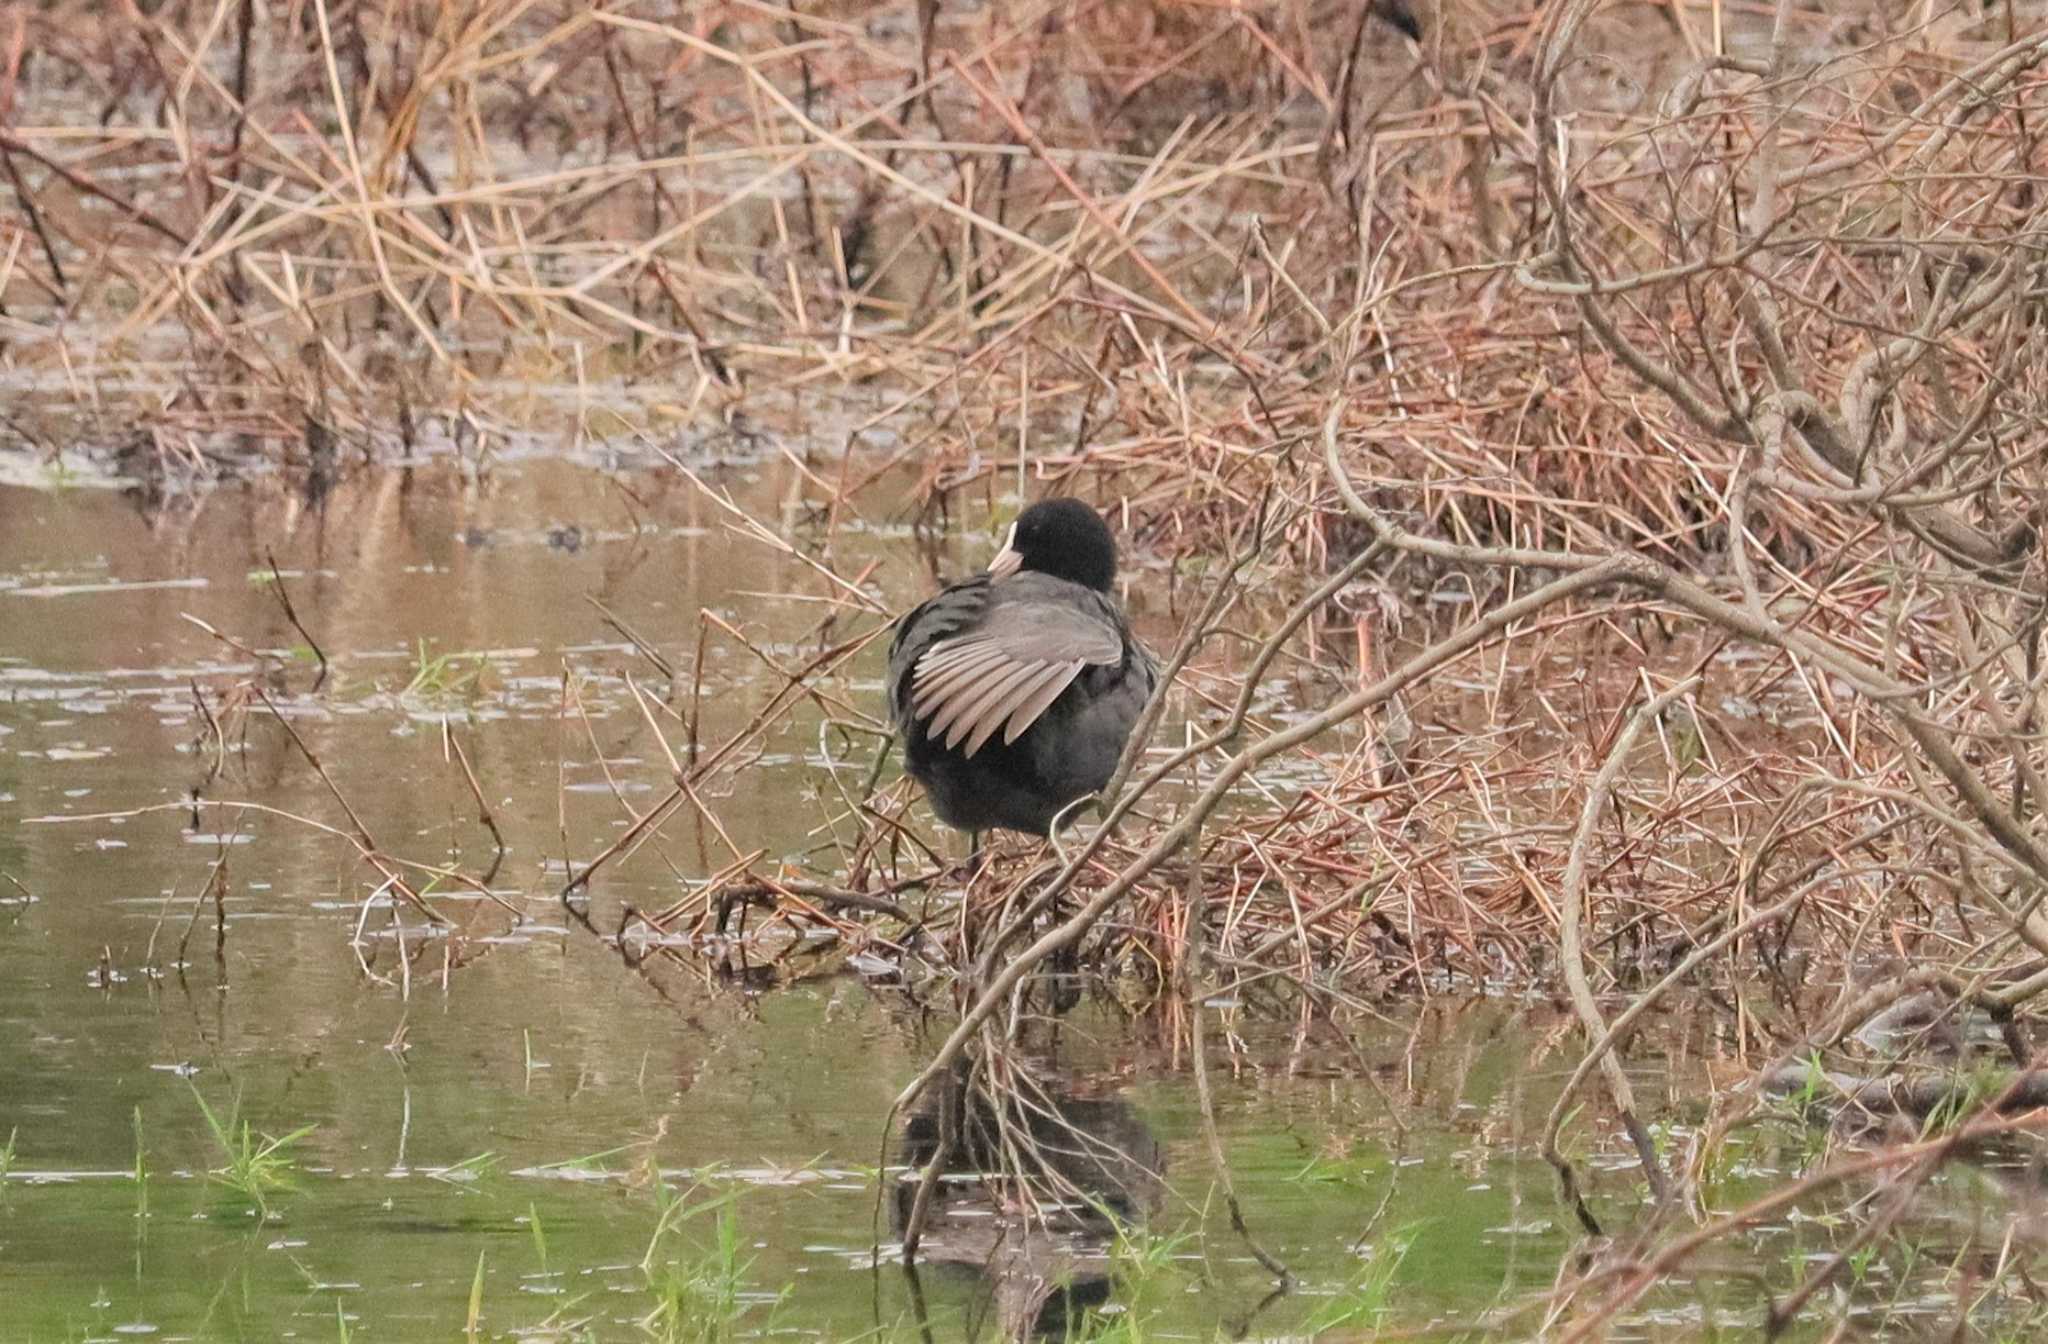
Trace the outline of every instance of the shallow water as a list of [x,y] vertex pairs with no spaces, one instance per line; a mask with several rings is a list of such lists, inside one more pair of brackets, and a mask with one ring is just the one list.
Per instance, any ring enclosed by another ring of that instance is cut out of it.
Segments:
[[[699,736],[711,745],[746,724],[789,668],[880,620],[843,606],[800,560],[737,535],[698,488],[676,475],[529,462],[474,479],[451,469],[346,478],[314,509],[273,479],[221,490],[181,513],[146,515],[112,489],[0,490],[0,1138],[12,1135],[0,1188],[1,1339],[638,1338],[659,1329],[663,1269],[702,1278],[727,1211],[740,1336],[988,1338],[1054,1322],[1037,1277],[1100,1283],[1108,1269],[1100,1239],[976,1235],[972,1208],[934,1230],[914,1281],[889,1257],[900,1134],[888,1107],[944,1036],[947,999],[866,980],[829,940],[759,941],[780,962],[741,976],[715,955],[623,956],[610,939],[627,909],[658,910],[734,858],[714,829],[679,816],[564,909],[564,873],[613,843],[670,778],[626,679],[670,698],[669,681],[600,617],[593,595],[684,670],[709,607],[756,643],[707,639]],[[1222,1137],[1251,1230],[1301,1281],[1281,1297],[1224,1219],[1179,1029],[1096,992],[1026,1035],[1031,1062],[1061,1106],[1151,1170],[1116,1192],[1145,1237],[1108,1300],[1145,1338],[1275,1337],[1353,1313],[1332,1337],[1482,1323],[1519,1338],[1541,1318],[1501,1313],[1542,1295],[1577,1242],[1534,1141],[1577,1040],[1545,1004],[1446,998],[1326,1021],[1266,1005],[1209,1009]],[[875,692],[879,649],[706,788],[733,845],[830,872],[840,778],[857,790],[876,746],[853,725]],[[1849,1225],[1809,1216],[1755,1234],[1756,1259],[1674,1282],[1614,1338],[1758,1323],[1765,1296]],[[386,853],[485,872],[496,849],[444,738],[459,739],[507,844],[485,897],[450,885],[429,891],[462,936],[430,935],[340,834],[353,815]],[[1725,1027],[1702,1008],[1676,1013],[1635,1061],[1653,1115],[1698,1117]],[[1862,1322],[1953,1318],[1956,1287],[1883,1262],[1841,1309]],[[875,560],[879,596],[899,604],[929,582],[904,523],[830,532],[842,574]],[[239,1118],[260,1138],[305,1129],[259,1207],[219,1176]],[[1625,1229],[1641,1212],[1624,1148],[1605,1127],[1581,1143],[1602,1214]],[[780,510],[796,469],[770,461],[716,475],[753,512],[815,542],[818,523]],[[2010,1196],[1946,1177],[1928,1238],[1945,1247],[2009,1211]],[[1805,1138],[1782,1126],[1744,1136],[1729,1203],[1803,1162]],[[272,591],[271,560],[331,667],[326,684]],[[332,779],[333,792],[265,707],[236,697],[260,659],[258,683]],[[984,540],[955,536],[939,568],[978,563]],[[656,1237],[676,1191],[689,1215]]]

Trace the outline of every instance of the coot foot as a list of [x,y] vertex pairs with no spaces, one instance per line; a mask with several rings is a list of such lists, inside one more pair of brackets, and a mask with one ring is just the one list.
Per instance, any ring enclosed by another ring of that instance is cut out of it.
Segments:
[[992,856],[984,841],[985,831],[969,831],[969,851],[966,857],[946,874],[949,880],[956,880],[965,885],[970,885],[986,866]]

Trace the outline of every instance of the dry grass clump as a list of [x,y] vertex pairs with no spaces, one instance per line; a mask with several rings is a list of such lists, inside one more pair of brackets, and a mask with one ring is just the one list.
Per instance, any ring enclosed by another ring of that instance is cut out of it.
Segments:
[[[1237,16],[1199,7],[1042,6],[1025,11],[725,5],[686,16],[652,5],[247,3],[138,9],[65,4],[10,15],[0,150],[24,207],[9,225],[3,293],[12,354],[62,386],[51,402],[194,437],[229,429],[279,442],[315,423],[373,449],[453,436],[455,422],[498,436],[535,426],[602,439],[742,412],[772,422],[786,393],[810,404],[880,377],[904,405],[940,392],[986,419],[1015,420],[1025,399],[1064,418],[1074,385],[1104,382],[1085,356],[1133,317],[1174,337],[1210,331],[1236,267],[1233,213],[1272,210],[1298,182],[1292,170],[1328,101],[1327,72],[1304,65],[1309,11]],[[62,444],[56,413],[16,428],[40,447]],[[1392,58],[1399,52],[1384,35],[1359,42]]]
[[[1544,976],[1568,993],[1589,1045],[1545,1140],[1582,1222],[1596,1225],[1555,1142],[1568,1102],[1597,1070],[1659,1196],[1688,1182],[1640,1122],[1615,1052],[1671,986],[1716,964],[1758,973],[1777,993],[1734,997],[1728,1031],[1745,1063],[1830,1047],[1908,993],[1989,1011],[2026,1064],[2025,1006],[2048,984],[2042,713],[2044,326],[2044,23],[2038,5],[1825,14],[1778,3],[1637,10],[1569,0],[1534,11],[1463,2],[1424,15],[1418,44],[1359,4],[710,7],[678,21],[653,6],[223,4],[108,16],[82,6],[16,15],[0,151],[23,194],[3,277],[14,360],[67,376],[62,408],[139,418],[147,455],[198,459],[219,427],[296,450],[502,444],[526,429],[669,448],[669,427],[737,423],[864,455],[811,502],[862,508],[858,484],[910,463],[928,507],[1021,479],[1110,501],[1150,557],[1176,566],[1182,736],[1159,739],[1065,847],[999,868],[941,914],[919,905],[905,798],[847,796],[834,872],[794,876],[741,842],[708,890],[638,921],[666,933],[744,900],[804,923],[877,912],[955,972],[964,1013],[906,1103],[964,1058],[999,1058],[1026,978],[1088,948],[1144,972],[1179,1005],[1284,982],[1309,999]],[[828,573],[828,593],[861,618],[772,695],[741,736],[764,734],[879,633],[859,577]],[[566,898],[700,796],[736,743],[675,759],[675,790],[565,885]],[[16,412],[16,432],[50,447],[49,401]],[[110,371],[142,367],[163,379],[138,408]],[[1203,1013],[1188,1014],[1199,1077]]]

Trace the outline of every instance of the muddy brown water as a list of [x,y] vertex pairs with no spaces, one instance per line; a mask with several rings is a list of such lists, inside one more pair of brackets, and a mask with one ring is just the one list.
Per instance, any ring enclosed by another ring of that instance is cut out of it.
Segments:
[[[1577,1040],[1545,1003],[1450,996],[1325,1019],[1263,1003],[1210,1006],[1222,1136],[1251,1228],[1299,1279],[1280,1296],[1223,1218],[1181,1037],[1164,1014],[1132,1016],[1098,992],[1027,1038],[1049,1104],[1105,1153],[1075,1180],[1135,1230],[1114,1264],[1099,1220],[1032,1232],[956,1179],[915,1278],[893,1261],[896,1173],[929,1142],[928,1116],[888,1124],[890,1101],[944,1037],[946,995],[918,999],[837,948],[765,944],[782,962],[743,978],[699,946],[654,974],[611,942],[624,908],[660,909],[731,858],[717,837],[680,819],[594,884],[585,923],[558,901],[565,867],[607,847],[669,779],[625,678],[666,694],[664,678],[599,617],[593,595],[686,668],[702,608],[714,609],[789,667],[862,619],[832,610],[807,565],[733,532],[725,515],[679,474],[527,461],[476,477],[451,468],[353,475],[310,508],[280,479],[222,488],[183,508],[148,513],[110,487],[0,488],[0,1140],[0,1340],[285,1339],[985,1338],[1123,1330],[1123,1338],[1368,1337],[1379,1328],[1530,1335],[1538,1318],[1512,1310],[1542,1295],[1577,1246],[1534,1141]],[[739,847],[829,865],[838,774],[857,789],[872,762],[873,740],[833,732],[813,705],[714,783],[717,813]],[[1849,1193],[1729,1245],[1616,1328],[1617,1339],[1756,1326],[1767,1298],[1854,1228]],[[415,916],[392,922],[376,876],[343,840],[280,814],[347,825],[328,788],[269,714],[222,698],[254,672],[384,850],[481,873],[495,849],[443,741],[460,739],[507,841],[491,892],[433,891],[466,934],[458,968]],[[1959,1289],[1939,1255],[2033,1197],[1945,1177],[1918,1263],[1880,1257],[1830,1310],[1867,1332],[1954,1319]],[[1634,1064],[1672,1145],[1702,1113],[1722,1030],[1711,1006],[1673,1012]],[[836,533],[842,573],[874,560],[880,595],[901,604],[930,582],[902,521],[881,502]],[[774,687],[761,659],[725,640],[706,651],[702,738],[717,742],[744,723]],[[1725,1208],[1801,1167],[1812,1142],[1790,1125],[1745,1134],[1718,1197]],[[710,475],[771,529],[800,529],[795,468],[773,460]],[[1601,1210],[1623,1230],[1641,1214],[1623,1148],[1602,1125],[1581,1142]],[[295,1133],[259,1206],[214,1171],[231,1165],[207,1111],[237,1140]],[[323,688],[267,581],[272,558],[332,666]],[[875,696],[880,649],[831,689],[855,706]],[[946,541],[938,566],[966,570],[989,543],[973,529]],[[673,1282],[724,1285],[665,1316]]]

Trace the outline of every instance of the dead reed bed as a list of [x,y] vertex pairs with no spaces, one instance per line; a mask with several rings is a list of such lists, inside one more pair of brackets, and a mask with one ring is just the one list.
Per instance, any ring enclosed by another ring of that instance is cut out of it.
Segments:
[[[1051,855],[1015,855],[941,916],[914,899],[944,871],[903,793],[853,798],[825,872],[795,874],[724,833],[731,863],[652,928],[759,902],[800,923],[881,914],[899,951],[922,939],[960,971],[957,1026],[905,1103],[972,1053],[997,1072],[1015,992],[1037,969],[1089,950],[1184,1005],[1273,987],[1332,1000],[1537,978],[1569,994],[1611,1101],[1660,1195],[1689,1179],[1641,1125],[1616,1058],[1632,1025],[1685,977],[1737,970],[1728,1048],[1751,1067],[1844,1045],[1862,1022],[1912,993],[1992,1015],[2026,1065],[2025,1007],[2048,982],[2041,694],[2044,369],[2043,18],[2038,4],[1948,8],[1448,3],[1427,12],[1357,5],[708,6],[283,2],[132,10],[61,4],[9,16],[0,152],[17,194],[0,275],[10,359],[56,389],[9,412],[14,434],[52,455],[77,432],[204,473],[231,447],[291,460],[434,449],[483,455],[525,433],[626,446],[687,468],[705,433],[744,431],[804,460],[817,531],[796,540],[846,619],[761,707],[751,737],[803,702],[873,735],[873,714],[829,690],[882,627],[864,576],[832,569],[832,527],[908,464],[925,510],[1026,483],[1097,497],[1182,593],[1175,711],[1094,824]],[[680,812],[732,748],[670,748],[676,790],[568,881],[565,896]],[[1554,1140],[1548,1145],[1582,1220],[1596,1225]]]

